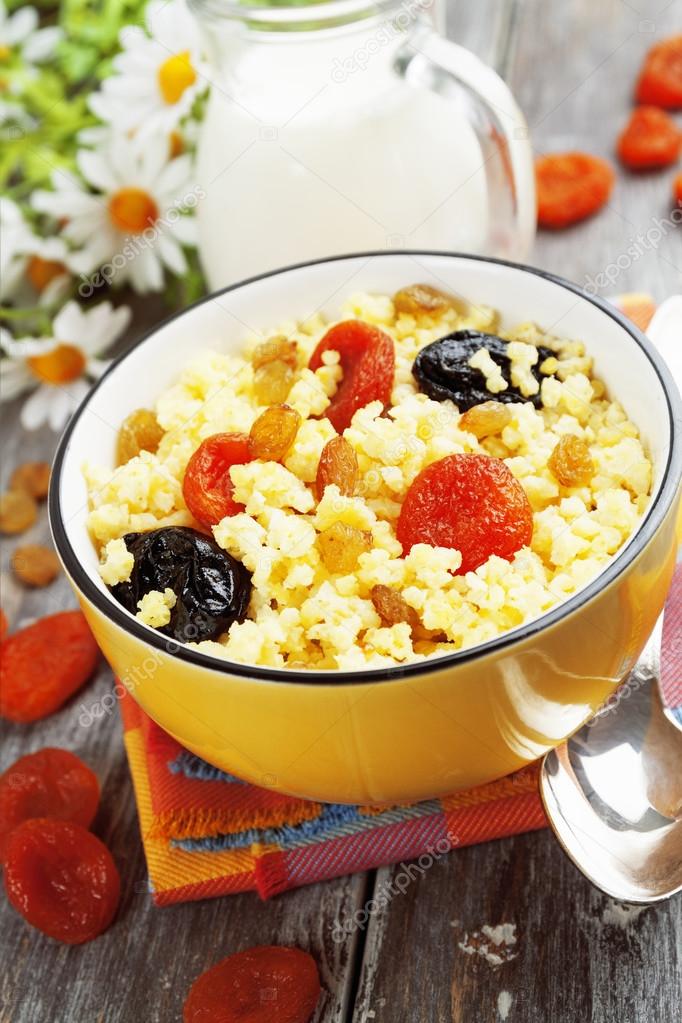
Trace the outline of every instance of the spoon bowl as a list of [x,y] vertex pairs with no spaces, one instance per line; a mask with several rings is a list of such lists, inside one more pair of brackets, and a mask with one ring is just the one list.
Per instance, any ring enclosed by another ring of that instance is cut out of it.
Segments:
[[666,716],[658,689],[661,634],[661,620],[633,671],[611,702],[565,744],[547,754],[542,765],[540,791],[550,823],[565,851],[586,877],[608,895],[627,902],[648,903],[662,900],[682,890],[682,731]]

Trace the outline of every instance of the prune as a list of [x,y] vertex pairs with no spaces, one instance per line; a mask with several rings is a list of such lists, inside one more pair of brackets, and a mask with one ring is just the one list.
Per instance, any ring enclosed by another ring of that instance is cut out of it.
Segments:
[[[460,412],[491,399],[491,393],[487,390],[485,377],[481,371],[468,365],[468,360],[481,348],[485,348],[493,360],[500,368],[507,385],[506,389],[494,395],[495,401],[507,403],[530,401],[538,408],[542,405],[540,393],[526,398],[511,382],[511,362],[507,355],[507,342],[496,336],[472,330],[460,330],[452,333],[424,347],[418,354],[413,364],[412,371],[421,391],[434,400],[442,401],[449,399],[456,404]],[[545,359],[553,355],[551,350],[543,346],[538,346],[538,361],[532,369],[533,374],[540,383],[544,377],[537,368]]]
[[215,639],[229,628],[231,624],[244,618],[251,594],[251,575],[242,564],[222,549],[210,538],[188,527],[167,527],[143,533],[130,533],[123,537],[127,549],[133,554],[135,563],[129,580],[111,587],[112,594],[131,614],[136,614],[138,601],[148,592],[170,587],[176,595],[177,601],[171,612],[171,622],[157,630],[181,642]]

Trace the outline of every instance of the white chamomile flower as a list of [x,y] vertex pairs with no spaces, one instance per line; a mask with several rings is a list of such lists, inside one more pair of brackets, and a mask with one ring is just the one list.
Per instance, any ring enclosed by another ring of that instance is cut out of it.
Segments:
[[0,61],[7,61],[14,55],[18,55],[26,63],[30,65],[44,62],[53,56],[57,45],[63,34],[61,29],[57,27],[39,28],[39,15],[37,9],[31,6],[20,7],[10,15],[7,10],[4,0],[0,0]]
[[72,257],[63,239],[54,237],[42,238],[34,234],[18,206],[7,197],[0,197],[0,234],[2,241],[0,248],[0,303],[11,301],[21,305],[27,305],[38,299],[39,304],[48,305],[58,301],[65,291],[69,282]]
[[192,162],[188,154],[169,160],[168,140],[161,136],[148,139],[142,146],[139,140],[120,135],[107,148],[78,151],[77,164],[84,179],[98,194],[93,194],[74,176],[58,170],[53,177],[54,191],[36,191],[31,199],[34,208],[65,222],[62,231],[64,237],[82,250],[73,254],[74,267],[83,275],[91,275],[92,289],[102,283],[120,284],[127,281],[140,293],[161,290],[164,282],[164,267],[179,276],[188,269],[182,245],[196,245],[196,221],[187,211],[197,203],[197,190],[191,187]]
[[99,119],[110,124],[118,131],[135,133],[144,138],[153,133],[170,133],[189,112],[195,99],[208,86],[208,68],[202,56],[198,26],[182,0],[156,0],[147,7],[146,21],[148,33],[136,26],[128,26],[121,31],[120,40],[123,50],[113,61],[114,74],[104,80],[99,90],[89,97],[89,106]]
[[34,391],[23,405],[20,418],[25,429],[32,430],[47,422],[53,430],[59,430],[90,389],[86,378],[96,379],[108,365],[96,357],[111,345],[125,329],[130,319],[130,310],[123,306],[115,309],[107,301],[85,311],[73,300],[60,310],[53,323],[53,336],[49,338],[31,338],[13,339],[7,331],[0,330],[0,347],[5,354],[0,366],[2,400],[11,400],[29,389]]

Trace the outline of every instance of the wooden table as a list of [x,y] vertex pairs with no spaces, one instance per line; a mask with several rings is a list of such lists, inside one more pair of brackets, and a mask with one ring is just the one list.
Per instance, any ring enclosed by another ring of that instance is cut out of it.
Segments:
[[[122,904],[116,924],[100,939],[82,948],[59,946],[32,930],[2,901],[0,912],[3,972],[0,1005],[2,1023],[176,1023],[188,985],[203,970],[230,952],[257,943],[292,943],[311,950],[320,964],[325,993],[317,1022],[425,1023],[510,1021],[514,1023],[672,1023],[682,1003],[682,898],[644,910],[617,905],[593,889],[567,860],[547,831],[457,851],[437,862],[342,945],[332,941],[332,924],[365,905],[378,885],[387,884],[398,868],[389,868],[309,887],[262,904],[254,894],[163,909],[155,909],[146,890],[146,870],[117,714],[84,728],[73,705],[32,729],[3,725],[2,769],[21,754],[49,744],[67,746],[97,766],[104,789],[95,830],[111,847],[123,877]],[[580,147],[609,156],[615,135],[625,117],[637,67],[652,39],[680,29],[680,0],[528,0],[523,7],[487,0],[459,3],[449,0],[448,33],[503,69],[527,114],[537,150]],[[681,287],[682,248],[680,228],[665,228],[661,241],[639,256],[627,255],[628,247],[670,211],[670,173],[641,177],[621,175],[609,208],[593,221],[564,233],[539,237],[533,262],[579,281],[614,265],[616,276],[608,292],[644,289],[660,299]],[[2,602],[13,626],[32,616],[75,605],[64,579],[42,592],[26,593],[9,577],[8,560],[13,543],[5,543],[2,564]],[[514,923],[517,936],[516,957],[497,967],[460,946],[484,924]],[[49,434],[28,435],[14,427],[16,406],[6,408],[3,478],[18,461],[50,456],[54,443]],[[89,702],[112,689],[112,674],[104,666],[84,697]],[[162,313],[147,301],[135,329]],[[45,514],[26,540],[46,536]],[[508,28],[516,21],[515,43],[509,43]]]

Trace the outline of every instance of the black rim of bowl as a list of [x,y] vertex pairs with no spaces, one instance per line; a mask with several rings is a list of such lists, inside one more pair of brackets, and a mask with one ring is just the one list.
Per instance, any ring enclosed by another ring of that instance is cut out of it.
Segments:
[[[675,480],[682,467],[682,455],[671,398],[676,392],[676,386],[665,364],[651,343],[636,326],[608,302],[587,292],[578,285],[541,269],[497,258],[434,250],[377,250],[335,256],[306,261],[256,275],[214,292],[168,317],[148,331],[130,348],[114,360],[75,411],[60,440],[53,465],[48,502],[50,524],[55,544],[70,577],[83,596],[114,623],[140,640],[180,661],[236,677],[295,685],[346,685],[388,682],[439,671],[509,648],[556,624],[589,602],[616,579],[636,558],[659,527],[673,500],[677,487]],[[548,280],[596,306],[620,325],[644,351],[658,377],[665,395],[670,423],[671,443],[661,486],[638,529],[626,547],[611,563],[580,591],[536,619],[474,647],[397,666],[349,671],[330,669],[321,671],[253,666],[205,654],[168,638],[139,622],[99,588],[81,565],[71,544],[61,515],[60,500],[62,469],[72,433],[91,399],[103,382],[150,337],[178,318],[222,295],[265,279],[322,264],[377,257],[418,257],[455,259],[499,265]]]

